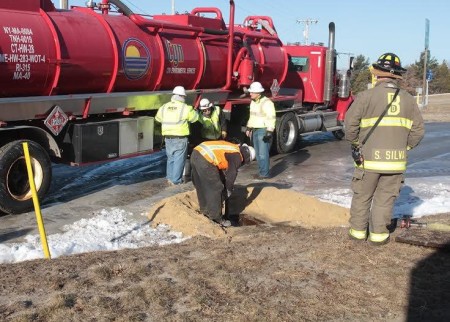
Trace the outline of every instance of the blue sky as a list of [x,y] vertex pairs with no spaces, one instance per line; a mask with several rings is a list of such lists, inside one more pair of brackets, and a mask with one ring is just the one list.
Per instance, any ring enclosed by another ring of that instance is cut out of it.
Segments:
[[[383,52],[395,52],[401,59],[404,66],[418,61],[425,46],[425,19],[430,19],[429,48],[432,56],[440,63],[444,60],[450,61],[450,48],[447,44],[448,35],[450,31],[450,20],[448,16],[450,9],[450,0],[401,0],[393,1],[381,0],[368,2],[359,0],[317,0],[303,1],[281,0],[235,0],[236,8],[235,23],[242,23],[245,17],[251,15],[271,16],[280,38],[284,43],[291,42],[304,42],[303,32],[304,26],[296,21],[309,19],[318,20],[318,24],[310,24],[309,41],[328,43],[328,23],[334,21],[336,26],[335,46],[338,53],[351,53],[355,55],[363,54],[372,64]],[[219,7],[222,11],[226,23],[228,23],[229,1],[223,0],[122,0],[132,11],[150,14],[171,13],[173,1],[177,12],[183,13],[191,10],[195,7]],[[337,66],[345,66],[348,61],[348,55],[341,54]],[[84,5],[85,0],[69,0],[69,5]],[[54,0],[57,7],[60,1]]]

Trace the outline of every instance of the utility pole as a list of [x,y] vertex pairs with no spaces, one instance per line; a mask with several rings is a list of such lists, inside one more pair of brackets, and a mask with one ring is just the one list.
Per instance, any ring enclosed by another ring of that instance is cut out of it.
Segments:
[[309,26],[314,23],[314,24],[318,23],[318,20],[315,20],[307,18],[307,19],[302,20],[298,19],[297,22],[298,23],[304,24],[304,29],[303,34],[305,41],[305,45],[309,45]]
[[172,15],[176,14],[175,13],[175,0],[171,0],[171,3]]
[[429,33],[430,23],[429,19],[425,19],[425,40],[424,61],[423,79],[422,84],[422,93],[424,93],[422,97],[422,105],[423,109],[426,106],[428,97],[428,93],[425,94],[426,88],[428,84],[426,74],[427,76],[427,63],[428,59],[429,41]]

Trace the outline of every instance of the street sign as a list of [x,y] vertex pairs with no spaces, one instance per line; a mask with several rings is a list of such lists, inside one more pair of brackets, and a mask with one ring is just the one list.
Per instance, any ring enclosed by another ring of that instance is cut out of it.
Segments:
[[433,79],[434,75],[432,71],[433,70],[428,70],[426,74],[426,79],[427,81],[431,81]]
[[426,51],[429,47],[429,37],[430,23],[429,19],[425,19],[425,49]]

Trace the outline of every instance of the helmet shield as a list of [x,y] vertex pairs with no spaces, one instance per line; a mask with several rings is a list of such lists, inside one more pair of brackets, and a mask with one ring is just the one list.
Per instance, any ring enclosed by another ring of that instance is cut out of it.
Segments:
[[[395,77],[392,75],[400,76],[407,71],[405,70],[407,69],[402,68],[400,58],[396,55],[392,53],[384,53],[386,54],[382,54],[378,59],[377,62],[372,65],[375,71],[376,70],[389,73],[389,74],[384,75],[373,73],[377,76],[380,76],[397,78],[399,77]],[[390,74],[391,76],[388,75]]]

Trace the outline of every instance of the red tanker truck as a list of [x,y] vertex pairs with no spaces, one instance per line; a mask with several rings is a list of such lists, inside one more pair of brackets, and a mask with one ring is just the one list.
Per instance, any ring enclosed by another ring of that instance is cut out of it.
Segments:
[[242,139],[248,113],[249,97],[242,94],[253,81],[260,81],[277,107],[277,123],[273,148],[279,153],[286,153],[293,149],[299,136],[308,133],[331,131],[339,140],[343,135],[343,119],[352,99],[349,93],[347,75],[339,75],[336,70],[336,53],[334,47],[334,24],[330,23],[329,46],[287,46],[279,39],[272,19],[267,16],[249,16],[240,25],[234,22],[235,4],[230,0],[230,21],[225,24],[221,10],[213,7],[196,8],[186,14],[143,16],[133,12],[119,0],[88,1],[86,7],[72,7],[68,9],[56,9],[50,0],[1,0],[0,8],[0,211],[15,214],[31,210],[33,204],[24,160],[22,142],[28,142],[38,196],[43,198],[51,183],[52,162],[79,165],[116,160],[151,153],[157,150],[162,140],[158,126],[154,122],[154,116],[161,105],[170,100],[172,87],[182,84],[188,91],[187,102],[197,107],[199,100],[205,97],[223,108],[228,119],[230,136]]

